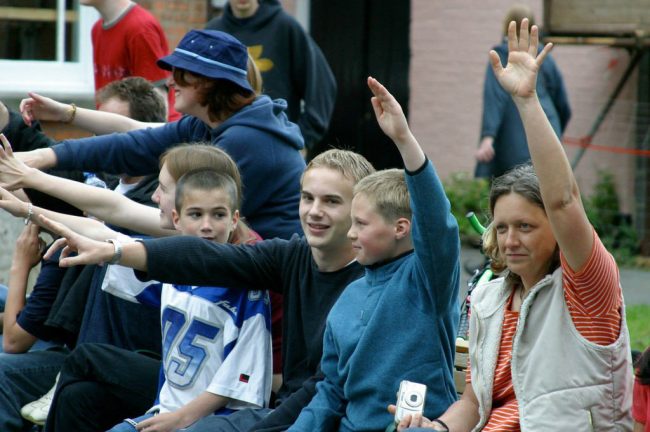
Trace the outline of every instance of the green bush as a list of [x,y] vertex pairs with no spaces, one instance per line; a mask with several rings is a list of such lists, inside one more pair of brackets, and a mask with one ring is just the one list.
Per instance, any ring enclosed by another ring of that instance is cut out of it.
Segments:
[[[613,254],[619,265],[636,266],[639,244],[636,232],[630,220],[626,219],[620,212],[619,199],[616,189],[615,179],[612,173],[602,170],[598,174],[598,180],[591,195],[583,198],[586,213],[607,249]],[[468,212],[473,211],[481,223],[487,224],[489,220],[488,210],[489,182],[484,179],[476,179],[470,174],[466,172],[455,172],[443,182],[445,190],[451,204],[451,209],[458,222],[461,237],[463,241],[475,244],[480,243],[480,237],[471,227],[465,216]]]
[[606,247],[615,257],[619,265],[634,265],[635,258],[639,250],[639,243],[636,231],[632,225],[631,220],[626,219],[620,212],[619,199],[613,174],[602,169],[598,173],[598,180],[591,195],[587,198],[583,198],[586,214]]
[[627,323],[630,335],[631,348],[643,351],[650,346],[650,305],[633,305],[626,308],[626,313]]
[[476,179],[468,173],[464,172],[456,172],[443,182],[445,190],[451,204],[451,209],[453,214],[458,222],[461,238],[475,243],[480,241],[480,236],[471,227],[465,216],[468,212],[473,211],[477,216],[481,223],[486,224],[489,220],[487,209],[488,208],[489,182],[484,179]]

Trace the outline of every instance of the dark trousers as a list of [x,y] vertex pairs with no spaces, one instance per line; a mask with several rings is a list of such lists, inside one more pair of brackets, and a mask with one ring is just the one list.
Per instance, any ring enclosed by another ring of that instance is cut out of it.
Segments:
[[106,430],[128,417],[140,416],[153,405],[157,392],[160,361],[147,356],[105,344],[88,344],[80,344],[63,363],[59,380],[45,428],[45,432],[82,431],[96,432]]

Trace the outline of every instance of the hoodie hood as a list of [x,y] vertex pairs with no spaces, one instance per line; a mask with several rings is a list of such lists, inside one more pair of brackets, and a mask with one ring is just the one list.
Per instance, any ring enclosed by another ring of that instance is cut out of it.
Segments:
[[254,32],[266,26],[269,21],[276,15],[281,12],[282,8],[279,0],[260,0],[258,9],[253,16],[243,19],[236,18],[233,14],[229,2],[225,7],[222,18],[222,23],[224,31],[229,32],[237,31],[241,27],[246,27],[249,31]]
[[212,137],[217,137],[223,134],[228,134],[227,129],[239,126],[255,130],[263,134],[269,134],[283,142],[289,146],[299,150],[304,148],[304,141],[298,125],[289,121],[285,112],[287,108],[287,104],[285,100],[281,99],[271,100],[267,95],[260,95],[249,105],[241,109],[217,127],[211,131]]

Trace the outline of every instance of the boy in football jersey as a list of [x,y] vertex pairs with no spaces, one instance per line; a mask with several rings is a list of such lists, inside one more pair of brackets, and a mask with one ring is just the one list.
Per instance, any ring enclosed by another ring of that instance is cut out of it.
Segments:
[[[252,290],[230,290],[219,287],[153,283],[123,284],[125,278],[135,279],[133,271],[125,267],[111,266],[102,289],[125,299],[153,306],[160,307],[163,351],[161,381],[155,405],[143,416],[123,421],[110,431],[133,431],[153,427],[157,430],[171,431],[183,428],[208,415],[225,415],[242,408],[261,408],[267,406],[270,395],[272,373],[269,299],[267,292]],[[239,221],[237,185],[232,178],[212,170],[201,170],[188,173],[177,182],[175,204],[172,215],[175,227],[185,235],[200,237],[211,242],[232,243],[246,242],[254,233],[249,230],[242,232],[243,222]]]

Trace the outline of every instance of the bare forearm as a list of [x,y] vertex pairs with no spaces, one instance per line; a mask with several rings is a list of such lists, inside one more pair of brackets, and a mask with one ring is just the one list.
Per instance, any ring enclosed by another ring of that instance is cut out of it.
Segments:
[[[47,174],[38,170],[31,170],[23,181],[26,186],[63,200],[92,216],[109,223],[151,236],[161,236],[172,235],[176,231],[160,229],[159,211],[154,208],[137,203],[116,192],[106,189],[98,188],[78,182]],[[90,231],[80,230],[84,225],[64,219],[60,216],[52,217],[47,213],[42,213],[71,227],[76,231],[89,237],[98,239],[97,235],[102,235],[103,239],[112,238],[105,232],[96,233],[96,226],[86,225]]]
[[74,125],[97,135],[102,135],[117,132],[126,132],[139,129],[158,126],[163,123],[143,123],[121,115],[107,112],[81,108],[77,108],[77,112],[73,122]]
[[123,244],[122,256],[119,262],[120,265],[143,271],[147,271],[147,255],[146,250],[143,244],[139,242],[134,242],[124,245]]
[[395,140],[395,143],[403,159],[405,168],[409,171],[415,171],[422,167],[426,159],[426,157],[418,142],[410,131],[408,134]]
[[545,114],[537,97],[528,98],[514,98],[517,107],[523,123],[531,157],[535,170],[540,182],[540,186],[545,205],[547,209],[551,206],[561,207],[574,197],[577,187],[571,167],[560,142]]
[[31,268],[27,263],[21,262],[14,262],[11,267],[10,274],[8,294],[5,306],[5,311],[3,319],[3,348],[4,352],[13,353],[23,352],[30,348],[36,339],[34,336],[28,333],[18,325],[16,320],[18,315],[25,305],[25,298],[28,278]]
[[43,170],[56,167],[57,163],[57,158],[55,152],[50,148],[41,148],[43,149],[31,150],[33,151],[15,153],[16,157],[31,167]]
[[226,406],[230,399],[206,391],[202,393],[189,403],[184,406],[177,411],[182,420],[182,424],[189,425],[201,418],[211,414],[221,408]]
[[477,425],[479,420],[478,407],[470,402],[461,399],[450,406],[446,412],[440,418],[449,428],[450,431],[459,432],[469,432]]

